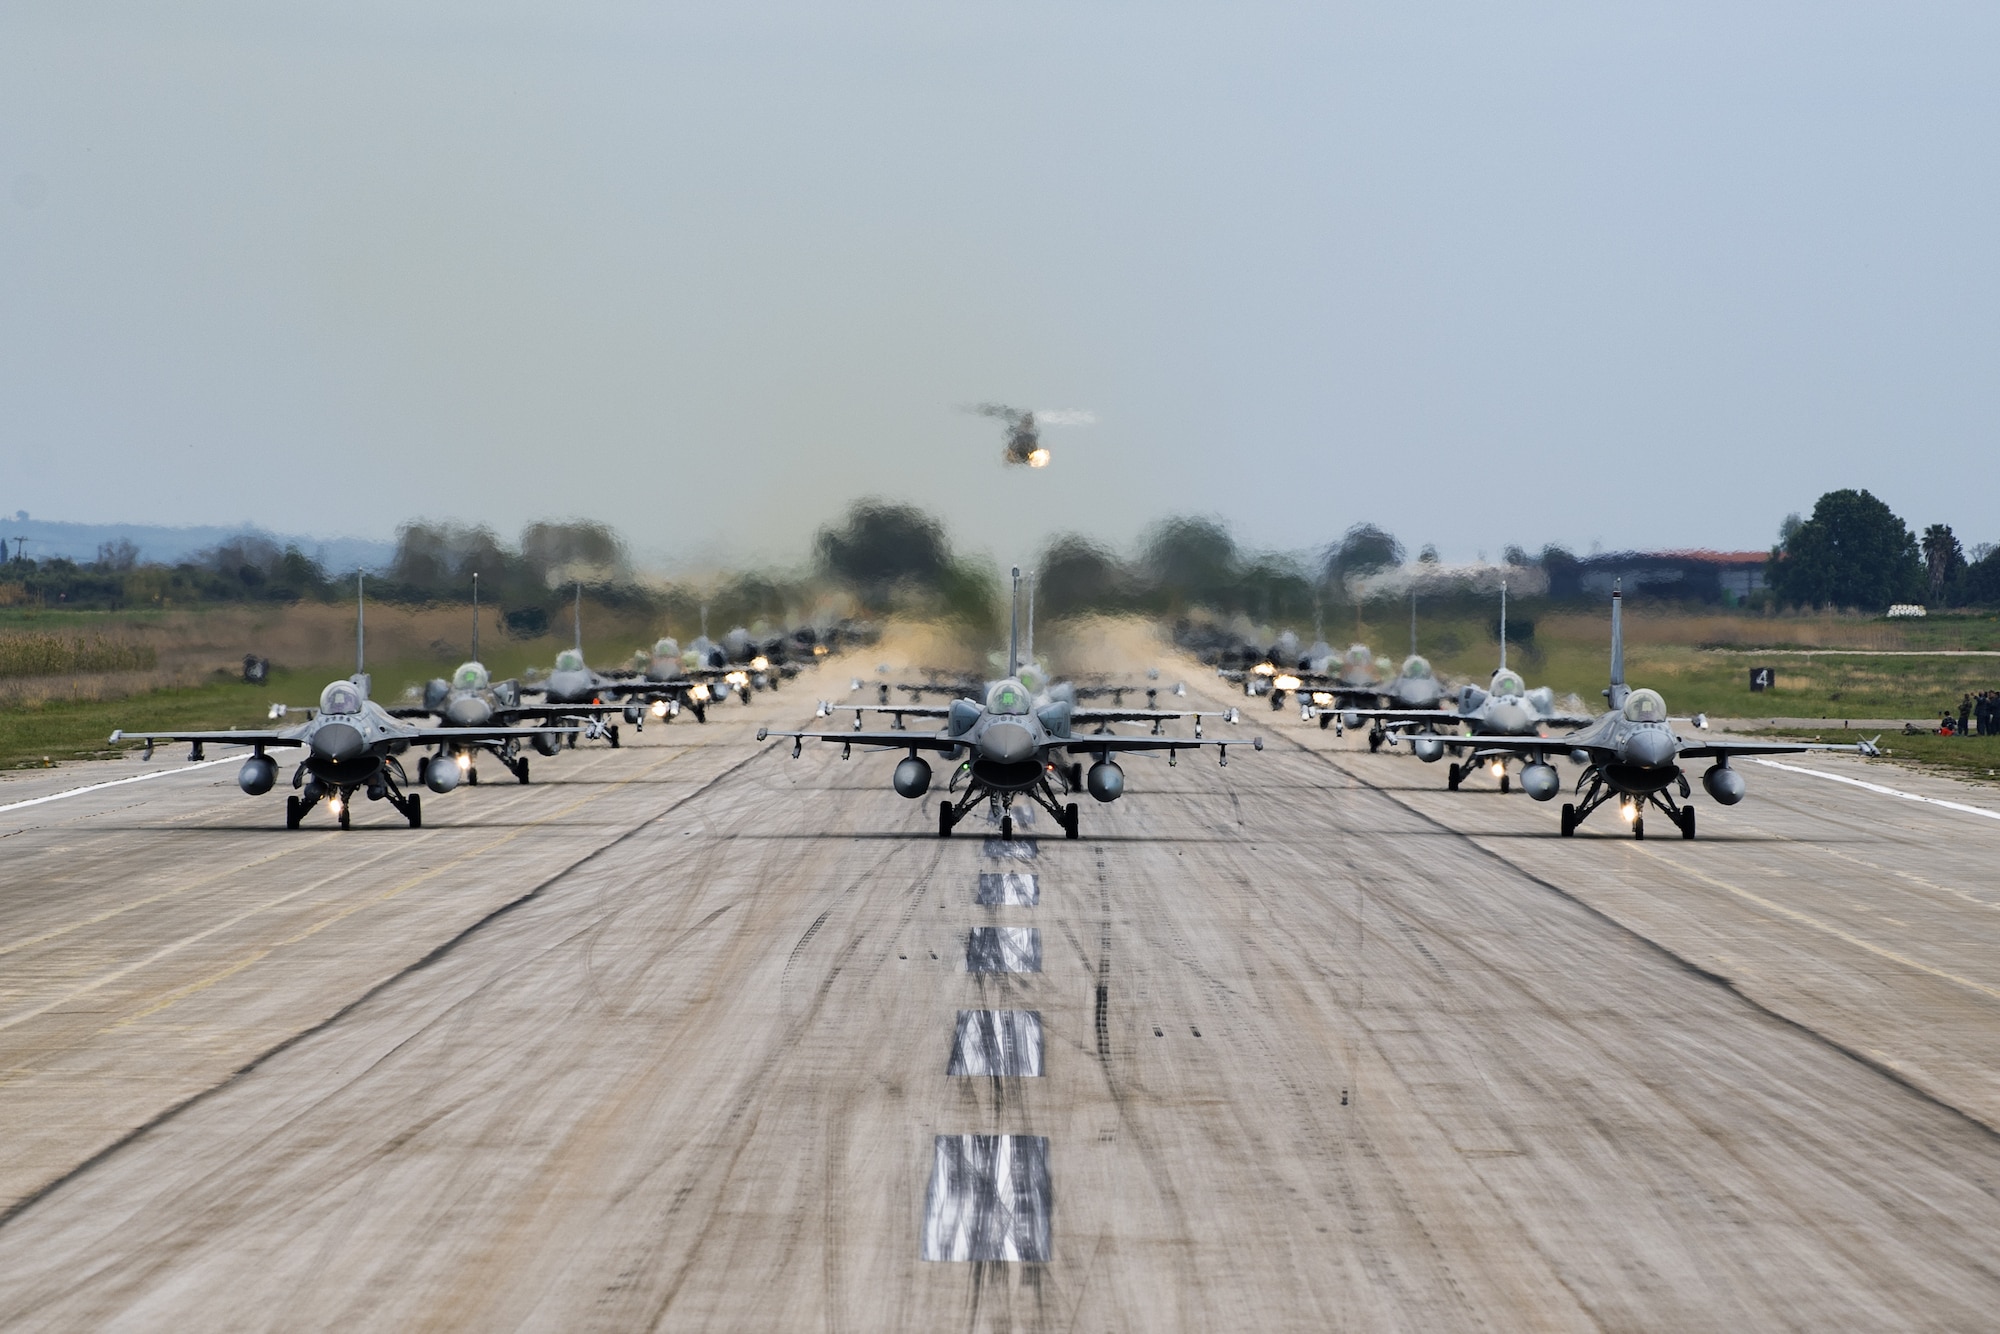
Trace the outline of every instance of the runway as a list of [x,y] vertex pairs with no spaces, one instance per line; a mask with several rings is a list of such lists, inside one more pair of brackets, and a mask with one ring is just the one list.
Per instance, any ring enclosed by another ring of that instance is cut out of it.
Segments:
[[[10,1329],[1111,1330],[1206,1329],[1987,1329],[2000,1298],[2000,950],[1999,821],[1785,769],[1755,767],[1741,807],[1699,801],[1702,838],[1634,842],[1601,813],[1574,840],[1556,838],[1556,810],[1414,761],[1254,709],[1265,752],[1129,762],[1125,800],[1084,806],[1082,839],[935,834],[936,811],[889,791],[891,759],[751,739],[810,713],[809,686],[536,764],[533,786],[489,782],[427,803],[423,830],[367,807],[350,830],[283,831],[280,801],[240,797],[229,764],[0,811],[0,1127],[0,1326]],[[1908,771],[1817,755],[1799,766],[1996,810],[1996,794]],[[130,760],[0,782],[0,807],[137,770]]]

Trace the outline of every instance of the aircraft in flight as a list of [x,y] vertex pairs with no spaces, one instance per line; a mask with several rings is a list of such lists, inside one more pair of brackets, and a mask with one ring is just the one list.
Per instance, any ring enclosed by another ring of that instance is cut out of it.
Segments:
[[278,766],[267,750],[303,749],[306,753],[294,771],[292,785],[301,791],[287,798],[287,829],[299,828],[305,815],[323,799],[343,830],[350,827],[353,796],[360,791],[370,800],[388,800],[413,829],[421,826],[421,803],[400,760],[413,748],[436,747],[436,756],[424,757],[422,782],[438,795],[456,789],[471,752],[481,746],[532,741],[536,733],[561,735],[576,729],[485,727],[421,727],[396,717],[369,698],[369,679],[365,671],[365,616],[358,605],[356,671],[353,677],[328,683],[316,708],[307,722],[277,730],[138,732],[113,731],[110,742],[143,741],[147,759],[158,742],[191,742],[190,760],[199,761],[208,744],[249,746],[253,749],[237,775],[243,792],[256,797],[273,789]]
[[[795,759],[805,739],[842,743],[843,759],[857,746],[909,752],[893,771],[893,789],[913,801],[929,792],[933,771],[920,750],[958,761],[939,807],[939,837],[947,837],[973,807],[984,800],[1000,815],[1001,837],[1013,837],[1012,803],[1018,798],[1033,802],[1055,818],[1069,840],[1079,837],[1079,804],[1060,799],[1082,788],[1099,802],[1116,801],[1124,791],[1124,774],[1114,755],[1165,751],[1171,765],[1180,751],[1216,746],[1225,766],[1230,742],[1195,737],[1118,735],[1106,730],[1078,733],[1079,716],[1089,716],[1061,698],[1037,705],[1037,697],[1021,679],[1020,634],[1020,570],[1013,571],[1015,597],[1005,676],[988,685],[981,700],[957,698],[943,711],[944,727],[935,733],[901,730],[811,732],[758,729],[758,741],[775,735],[793,738]],[[1247,742],[1257,751],[1263,748],[1261,736]],[[1082,774],[1084,757],[1092,762]]]
[[1537,802],[1555,798],[1561,781],[1549,758],[1566,753],[1583,771],[1575,784],[1582,800],[1562,806],[1560,833],[1568,838],[1597,807],[1615,800],[1636,838],[1644,838],[1644,807],[1652,804],[1674,822],[1686,840],[1696,835],[1695,808],[1680,803],[1692,797],[1684,762],[1706,758],[1714,763],[1701,775],[1702,788],[1721,806],[1739,803],[1747,790],[1740,772],[1729,764],[1734,758],[1811,751],[1848,751],[1866,755],[1879,754],[1873,740],[1849,744],[1682,738],[1673,731],[1663,697],[1652,689],[1631,689],[1625,681],[1621,621],[1622,592],[1613,584],[1610,682],[1604,693],[1612,708],[1583,729],[1557,737],[1489,736],[1478,738],[1479,749],[1520,757],[1524,762],[1522,788]]

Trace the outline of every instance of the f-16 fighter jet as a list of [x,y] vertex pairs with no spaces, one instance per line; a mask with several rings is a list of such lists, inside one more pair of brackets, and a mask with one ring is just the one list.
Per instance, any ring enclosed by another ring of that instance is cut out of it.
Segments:
[[1676,824],[1685,840],[1696,836],[1694,807],[1679,804],[1692,796],[1683,762],[1700,758],[1714,761],[1701,778],[1703,789],[1720,805],[1734,805],[1745,796],[1745,782],[1729,761],[1739,757],[1814,751],[1850,751],[1865,755],[1879,754],[1873,741],[1844,744],[1682,738],[1673,731],[1662,695],[1650,689],[1629,689],[1624,676],[1621,621],[1622,592],[1613,585],[1610,683],[1604,693],[1612,710],[1579,731],[1553,738],[1488,736],[1478,739],[1479,748],[1523,758],[1522,788],[1538,802],[1555,798],[1561,782],[1548,757],[1565,753],[1584,769],[1575,786],[1582,800],[1562,806],[1560,833],[1567,838],[1598,807],[1614,799],[1635,837],[1644,838],[1643,808],[1650,803]]
[[[1411,741],[1413,752],[1426,763],[1435,762],[1449,749],[1455,756],[1469,746],[1454,733],[1462,726],[1474,736],[1538,736],[1544,727],[1578,728],[1592,722],[1592,717],[1558,712],[1551,688],[1527,689],[1521,677],[1508,668],[1506,660],[1506,588],[1501,589],[1499,665],[1484,690],[1469,683],[1460,688],[1455,708],[1417,709],[1371,709],[1324,707],[1307,700],[1301,703],[1302,719],[1318,718],[1323,729],[1335,721],[1344,729],[1358,729],[1365,720],[1372,725],[1371,744],[1379,745],[1375,735],[1385,731],[1392,746],[1401,734]],[[1461,781],[1483,766],[1490,765],[1503,793],[1511,788],[1506,766],[1508,755],[1471,745],[1473,753],[1462,766],[1454,758],[1448,777],[1449,790],[1458,790]]]
[[436,757],[425,757],[422,782],[438,794],[458,787],[461,771],[459,759],[478,747],[497,743],[522,744],[538,732],[575,730],[498,727],[419,727],[395,717],[369,698],[361,620],[358,614],[356,674],[350,679],[333,681],[322,691],[317,709],[306,723],[270,731],[112,732],[110,742],[143,741],[148,759],[158,742],[190,741],[192,761],[201,759],[206,744],[244,745],[254,748],[237,775],[240,788],[253,797],[269,792],[277,780],[277,765],[266,750],[302,749],[306,752],[291,781],[300,793],[287,798],[286,828],[297,829],[306,813],[323,800],[344,830],[350,826],[352,797],[360,791],[370,800],[388,800],[413,829],[421,826],[421,804],[400,761],[412,748],[436,747]]
[[[1099,802],[1117,801],[1124,789],[1124,773],[1112,757],[1124,753],[1165,751],[1173,764],[1179,751],[1217,746],[1223,765],[1231,742],[1187,737],[1117,735],[1106,730],[1080,734],[1076,729],[1079,712],[1069,700],[1056,700],[1036,708],[1035,696],[1020,678],[1020,572],[1016,568],[1014,605],[1006,676],[988,685],[982,700],[957,699],[943,712],[945,726],[935,734],[897,730],[810,732],[758,730],[759,741],[773,735],[793,737],[795,758],[805,738],[841,743],[845,759],[856,745],[909,752],[894,770],[893,786],[900,795],[915,800],[929,792],[933,768],[918,752],[931,752],[958,761],[947,789],[948,796],[939,803],[939,836],[946,837],[973,806],[984,800],[1000,815],[1001,836],[1013,837],[1012,803],[1019,797],[1036,803],[1057,820],[1070,840],[1079,837],[1078,804],[1059,799],[1083,786]],[[1087,773],[1081,773],[1084,757],[1091,761]],[[1259,736],[1248,743],[1262,750]]]
[[[435,678],[425,685],[421,705],[401,705],[387,708],[392,717],[407,719],[435,716],[451,727],[514,726],[523,722],[574,724],[567,730],[541,725],[526,734],[533,749],[545,756],[555,756],[566,737],[580,733],[591,738],[607,735],[606,716],[624,711],[624,705],[587,703],[531,704],[522,701],[519,683],[511,679],[495,682],[479,658],[478,588],[474,575],[472,659],[458,667],[449,679]],[[495,756],[523,785],[529,781],[529,762],[518,735],[477,747]],[[477,784],[479,775],[472,763],[476,750],[460,750],[456,760],[466,782]],[[429,760],[419,762],[418,781],[428,781]]]

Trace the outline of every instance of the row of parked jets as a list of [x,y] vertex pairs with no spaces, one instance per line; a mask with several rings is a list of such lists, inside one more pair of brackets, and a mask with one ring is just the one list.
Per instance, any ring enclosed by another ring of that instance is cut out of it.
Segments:
[[365,661],[365,606],[357,580],[356,672],[323,688],[316,706],[301,710],[273,704],[272,722],[303,711],[305,721],[265,730],[112,732],[111,743],[142,742],[148,759],[158,743],[190,742],[190,760],[200,761],[207,745],[248,746],[251,750],[238,773],[239,787],[253,797],[270,792],[279,781],[277,755],[300,754],[287,799],[286,826],[295,829],[322,804],[343,829],[350,827],[354,800],[386,801],[415,829],[422,821],[421,787],[440,795],[478,780],[477,760],[490,756],[524,784],[530,779],[530,752],[551,757],[580,738],[620,744],[619,719],[641,729],[649,718],[668,723],[685,711],[705,723],[709,707],[735,696],[748,703],[754,691],[776,688],[800,669],[784,657],[788,648],[819,657],[826,649],[809,630],[761,644],[740,628],[713,644],[704,634],[683,651],[672,638],[662,638],[621,671],[602,673],[589,668],[582,653],[581,588],[577,593],[575,645],[558,653],[552,671],[536,681],[494,680],[479,658],[479,614],[475,584],[472,657],[448,677],[430,680],[415,701],[386,705],[373,699]]
[[1625,679],[1622,639],[1622,591],[1614,586],[1611,598],[1611,647],[1607,713],[1593,716],[1560,708],[1550,687],[1530,690],[1506,661],[1506,603],[1502,586],[1499,663],[1484,689],[1467,683],[1453,696],[1414,650],[1394,677],[1378,682],[1369,649],[1356,644],[1334,666],[1330,652],[1283,667],[1269,659],[1245,671],[1222,670],[1223,677],[1242,682],[1247,693],[1268,695],[1277,709],[1290,692],[1299,702],[1301,719],[1343,731],[1367,727],[1371,751],[1406,739],[1417,758],[1431,764],[1450,755],[1446,786],[1456,792],[1465,779],[1485,768],[1508,791],[1511,763],[1520,763],[1522,788],[1537,802],[1553,801],[1564,786],[1553,760],[1566,757],[1580,769],[1571,800],[1561,808],[1560,835],[1570,837],[1590,814],[1605,804],[1615,804],[1635,838],[1645,837],[1644,810],[1650,804],[1691,841],[1697,833],[1687,761],[1709,760],[1700,785],[1718,805],[1735,805],[1746,795],[1746,784],[1733,759],[1816,750],[1879,754],[1875,742],[1833,743],[1683,737],[1673,729],[1679,721],[1705,732],[1705,716],[1673,717],[1658,690],[1630,687]]

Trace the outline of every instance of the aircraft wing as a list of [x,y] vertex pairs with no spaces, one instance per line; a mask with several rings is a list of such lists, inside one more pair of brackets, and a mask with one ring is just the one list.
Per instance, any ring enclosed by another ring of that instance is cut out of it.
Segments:
[[1724,759],[1733,757],[1820,751],[1847,751],[1869,756],[1880,753],[1872,741],[1862,740],[1852,743],[1837,743],[1704,739],[1694,742],[1678,739],[1681,743],[1678,753],[1680,758],[1709,758]]
[[787,731],[760,728],[756,736],[760,742],[770,737],[789,737],[795,739],[795,754],[799,742],[808,739],[885,749],[922,749],[948,754],[955,753],[965,744],[962,740],[933,733],[888,730],[815,732]]
[[436,744],[493,742],[516,739],[527,740],[537,736],[562,735],[580,732],[581,728],[526,728],[503,726],[484,727],[452,727],[416,728],[407,734],[401,734],[396,738],[424,745]]
[[1327,706],[1319,706],[1317,712],[1333,713],[1343,721],[1348,714],[1353,714],[1365,720],[1377,720],[1386,723],[1453,725],[1470,721],[1455,711],[1423,709],[1368,709],[1350,710]]
[[1227,748],[1232,745],[1248,744],[1257,751],[1263,750],[1263,737],[1255,736],[1241,741],[1222,739],[1202,739],[1162,736],[1127,736],[1108,733],[1098,733],[1055,740],[1051,743],[1071,752],[1101,756],[1116,753],[1198,750],[1212,745],[1220,750],[1225,764]]
[[914,704],[903,706],[888,704],[858,705],[836,705],[828,703],[822,706],[822,717],[841,710],[850,710],[855,713],[858,726],[862,714],[869,712],[886,713],[899,717],[912,717],[942,719],[949,715],[949,708],[941,706]]
[[121,730],[110,733],[109,742],[115,744],[125,741],[144,741],[149,749],[158,742],[188,742],[198,746],[205,744],[227,744],[251,746],[296,747],[308,744],[303,738],[290,732],[233,730],[157,732],[134,733]]
[[1190,718],[1220,718],[1233,723],[1241,716],[1235,709],[1217,711],[1138,709],[1099,709],[1075,709],[1070,716],[1072,724],[1103,724],[1115,722],[1143,722],[1154,723]]
[[621,704],[546,704],[497,707],[493,711],[496,718],[512,720],[524,718],[547,720],[556,720],[569,717],[599,717],[622,712],[625,706]]

